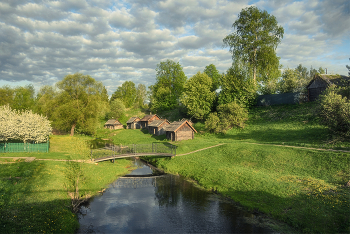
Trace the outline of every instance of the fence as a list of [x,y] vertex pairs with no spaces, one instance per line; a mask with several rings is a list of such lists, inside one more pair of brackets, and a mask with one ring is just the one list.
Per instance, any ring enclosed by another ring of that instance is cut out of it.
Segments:
[[49,141],[48,141],[44,143],[33,143],[35,144],[29,143],[11,143],[3,142],[5,143],[0,143],[0,153],[20,152],[49,152]]
[[294,104],[299,103],[300,93],[283,93],[281,94],[262,95],[259,95],[257,99],[257,105],[260,106],[280,105],[283,104]]
[[140,144],[118,145],[112,145],[107,147],[96,149],[92,149],[91,152],[91,159],[95,159],[107,157],[112,156],[122,155],[129,154],[132,156],[134,154],[143,154],[157,153],[172,154],[176,155],[176,148],[175,146],[168,143],[153,143],[151,144]]

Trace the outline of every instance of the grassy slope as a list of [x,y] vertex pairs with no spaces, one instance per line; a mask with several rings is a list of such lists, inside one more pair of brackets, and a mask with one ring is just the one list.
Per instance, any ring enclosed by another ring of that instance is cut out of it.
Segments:
[[[288,223],[299,231],[328,233],[341,232],[350,232],[350,222],[349,189],[344,187],[345,183],[350,180],[350,153],[320,151],[304,149],[297,149],[267,145],[255,145],[249,143],[266,143],[316,147],[349,149],[349,142],[338,142],[334,144],[327,144],[329,137],[327,129],[319,125],[314,102],[301,105],[282,106],[259,108],[253,109],[250,114],[250,119],[246,128],[242,130],[232,129],[227,135],[197,134],[195,141],[185,141],[177,143],[179,147],[178,151],[187,152],[200,146],[226,143],[225,145],[189,155],[176,157],[172,159],[153,159],[154,163],[171,173],[180,174],[196,181],[202,186],[210,190],[214,188],[250,209],[258,210]],[[202,130],[203,125],[195,124],[196,130]]]
[[[25,162],[21,162],[8,164],[0,164],[0,233],[48,232],[73,233],[79,224],[75,214],[72,213],[69,207],[70,201],[65,188],[68,182],[65,176],[66,174],[67,162],[43,161],[34,161],[29,163]],[[80,195],[89,194],[94,195],[104,187],[113,181],[119,176],[127,173],[130,161],[117,159],[115,164],[108,162],[99,163],[98,165],[85,163],[81,164],[85,179],[81,184],[80,189]],[[22,157],[29,156],[40,158],[63,159],[71,158],[82,159],[87,157],[81,154],[84,144],[81,144],[88,138],[84,137],[53,136],[51,140],[51,152],[46,154],[42,153],[8,153],[0,156]],[[10,161],[3,159],[2,162]]]

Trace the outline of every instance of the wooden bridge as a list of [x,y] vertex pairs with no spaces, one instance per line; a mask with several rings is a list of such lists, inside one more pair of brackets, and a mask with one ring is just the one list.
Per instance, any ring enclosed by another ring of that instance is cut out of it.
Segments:
[[91,162],[97,162],[109,160],[113,160],[120,158],[134,157],[151,156],[166,156],[171,157],[176,156],[176,146],[168,143],[154,143],[150,144],[142,144],[120,145],[112,145],[97,149],[91,149]]

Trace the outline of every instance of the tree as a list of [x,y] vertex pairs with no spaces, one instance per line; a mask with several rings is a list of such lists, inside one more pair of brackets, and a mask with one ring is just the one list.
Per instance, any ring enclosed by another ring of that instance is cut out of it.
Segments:
[[253,79],[256,83],[258,70],[265,71],[268,67],[278,67],[279,59],[276,55],[275,49],[283,37],[284,31],[283,27],[277,25],[277,21],[275,17],[271,15],[266,11],[260,11],[255,5],[242,10],[239,15],[237,20],[232,25],[237,30],[223,39],[224,45],[229,46],[232,53],[233,60],[238,60],[252,68]]
[[56,98],[58,95],[58,93],[55,89],[55,87],[46,85],[41,87],[36,97],[36,104],[34,110],[38,113],[48,117],[50,119],[51,119],[53,111],[56,105]]
[[284,70],[281,81],[279,83],[279,89],[281,93],[286,93],[302,91],[301,90],[304,84],[303,80],[300,79],[298,71],[294,69],[289,69]]
[[220,75],[218,70],[217,70],[215,65],[213,64],[209,64],[211,65],[206,66],[204,70],[204,73],[208,75],[212,80],[212,86],[211,90],[214,91],[218,89],[220,85],[220,79],[221,75]]
[[212,89],[212,79],[205,73],[201,73],[199,72],[193,76],[188,80],[186,82],[184,86],[184,91],[181,97],[181,101],[187,109],[188,114],[198,119],[202,119],[210,113],[213,103],[215,99],[215,93]]
[[138,84],[136,91],[136,100],[135,102],[138,106],[142,108],[144,105],[145,99],[146,101],[147,93],[146,86],[143,84]]
[[25,143],[33,141],[37,143],[46,142],[52,130],[50,122],[47,118],[41,115],[35,114],[30,110],[19,111],[11,109],[8,104],[0,107],[0,141],[16,140],[20,140]]
[[227,130],[234,127],[237,128],[244,128],[244,124],[245,122],[248,118],[248,110],[235,102],[230,102],[232,103],[223,104],[218,106],[218,115],[216,112],[210,114],[208,119],[206,120],[205,125],[206,129],[210,131],[210,132],[219,133],[226,133]]
[[248,76],[248,71],[241,67],[237,64],[234,64],[234,66],[228,69],[225,75],[221,79],[221,87],[222,89],[219,95],[218,100],[218,104],[225,104],[235,102],[243,106],[251,106],[254,102],[256,95],[256,89],[254,83]]
[[108,119],[119,119],[125,115],[125,106],[122,100],[118,99],[114,99],[110,104],[110,112],[108,114]]
[[179,103],[179,99],[183,91],[183,87],[185,82],[187,78],[184,73],[180,64],[175,62],[171,60],[166,60],[165,62],[161,62],[157,65],[156,72],[156,83],[152,86],[150,88],[152,92],[151,105],[152,109],[156,111],[170,110],[176,107]]
[[73,135],[76,127],[81,131],[90,134],[95,132],[100,117],[104,116],[107,109],[108,103],[106,103],[103,97],[104,87],[101,82],[98,82],[93,78],[88,75],[84,75],[80,73],[76,73],[65,76],[64,79],[56,84],[60,92],[56,99],[56,107],[53,114],[54,124],[58,129],[65,130],[70,129],[71,135]]
[[[348,74],[350,77],[350,66],[348,65],[346,65],[346,67],[348,70]],[[350,61],[350,58],[349,59]]]
[[27,85],[23,87],[19,87],[15,88],[14,93],[14,98],[12,106],[12,108],[19,110],[28,110],[33,108],[35,103],[34,94],[35,96],[35,90],[33,86],[34,85]]
[[0,88],[0,106],[4,105],[8,105],[12,106],[14,95],[14,90],[8,86],[2,86],[4,87]]
[[113,101],[114,99],[118,99],[122,100],[126,108],[132,107],[135,102],[136,96],[136,88],[134,82],[130,81],[126,81],[121,85],[123,86],[119,86],[115,92],[113,93],[110,101]]

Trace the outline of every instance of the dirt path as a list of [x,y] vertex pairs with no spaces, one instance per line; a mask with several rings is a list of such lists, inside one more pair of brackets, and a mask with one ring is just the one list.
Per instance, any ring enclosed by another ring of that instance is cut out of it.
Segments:
[[350,153],[350,151],[342,150],[327,149],[317,148],[303,147],[297,146],[283,145],[267,144],[258,143],[248,142],[243,142],[245,143],[259,145],[265,145],[281,147],[287,147],[292,148],[305,149],[312,150],[323,151],[340,152]]
[[221,144],[220,144],[209,147],[201,149],[187,153],[176,155],[177,156],[182,156],[194,153],[208,149],[219,146],[226,144],[228,143],[223,143]]

